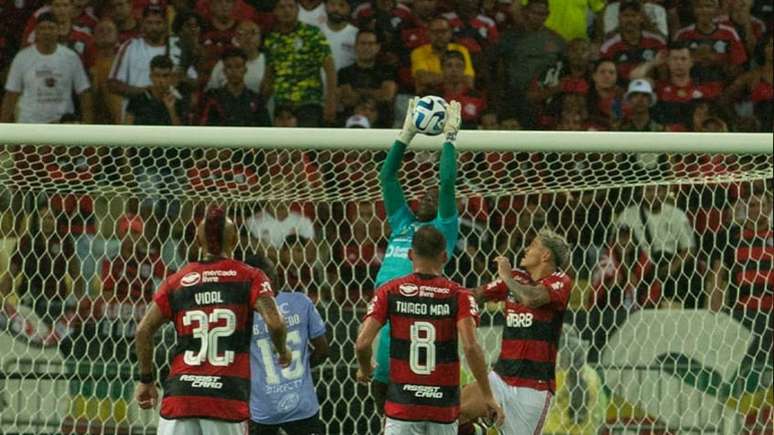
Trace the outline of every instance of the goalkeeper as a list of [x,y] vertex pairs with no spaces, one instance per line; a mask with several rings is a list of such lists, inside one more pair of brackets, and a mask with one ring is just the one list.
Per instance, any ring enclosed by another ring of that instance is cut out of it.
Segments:
[[[386,282],[412,273],[412,263],[407,256],[416,230],[423,225],[432,225],[445,235],[447,255],[451,258],[458,236],[459,219],[456,204],[455,192],[456,174],[456,153],[454,145],[460,124],[461,108],[459,102],[451,101],[447,111],[447,118],[443,132],[445,139],[440,157],[440,183],[438,189],[429,189],[420,200],[415,214],[409,207],[398,179],[398,173],[406,148],[418,132],[413,123],[413,114],[418,98],[414,97],[409,103],[403,127],[398,138],[393,144],[384,162],[380,172],[380,180],[383,200],[391,229],[391,233],[383,262],[376,279],[375,286],[377,288]],[[380,331],[376,356],[376,367],[374,372],[373,393],[379,412],[383,413],[384,404],[388,385],[390,334],[388,322]]]

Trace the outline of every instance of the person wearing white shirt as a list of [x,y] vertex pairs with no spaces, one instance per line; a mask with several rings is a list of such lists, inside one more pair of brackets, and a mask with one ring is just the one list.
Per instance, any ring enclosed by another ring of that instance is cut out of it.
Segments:
[[655,266],[657,280],[662,288],[662,294],[666,300],[677,300],[687,308],[700,305],[701,294],[700,281],[696,279],[692,252],[695,247],[694,230],[688,217],[684,211],[668,203],[668,185],[644,186],[642,196],[643,200],[641,204],[629,206],[621,212],[616,221],[616,227],[627,226],[632,232],[639,248],[645,251]]
[[164,9],[156,5],[146,6],[143,12],[142,33],[140,37],[129,39],[121,45],[112,65],[108,81],[108,88],[114,93],[121,95],[125,98],[124,109],[130,97],[143,94],[151,85],[150,76],[150,61],[155,57],[161,55],[169,57],[176,66],[180,64],[181,49],[177,43],[177,39],[168,37],[167,28],[166,13]]
[[327,21],[326,10],[323,0],[298,0],[299,9],[298,18],[299,21],[314,26],[320,27]]
[[304,215],[290,210],[286,204],[278,204],[275,206],[271,206],[248,219],[247,225],[253,238],[258,240],[267,245],[268,248],[279,249],[289,235],[297,235],[309,239],[314,239],[315,233],[314,227],[312,221]]
[[326,0],[325,5],[327,16],[327,21],[319,27],[323,32],[328,40],[331,49],[336,71],[340,70],[351,65],[355,62],[355,52],[354,48],[356,39],[359,29],[348,22],[351,14],[351,7],[347,0]]
[[[247,55],[246,70],[244,78],[245,84],[247,88],[254,92],[259,93],[265,73],[266,65],[266,58],[259,50],[261,42],[261,31],[257,24],[251,21],[242,21],[237,25],[235,40],[238,47]],[[220,88],[226,85],[226,79],[223,61],[219,60],[214,67],[206,87],[207,90]]]
[[74,51],[58,43],[58,28],[54,17],[50,12],[39,15],[35,31],[37,35],[34,44],[21,50],[12,61],[5,86],[6,93],[3,98],[0,114],[0,122],[41,123],[57,122],[66,114],[75,112],[72,94],[77,94],[79,99],[82,123],[93,123],[93,103],[90,91],[90,82],[78,54]]

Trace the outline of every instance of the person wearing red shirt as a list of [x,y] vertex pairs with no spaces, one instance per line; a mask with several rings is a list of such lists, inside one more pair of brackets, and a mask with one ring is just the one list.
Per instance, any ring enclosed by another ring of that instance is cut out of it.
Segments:
[[726,89],[721,100],[721,106],[730,107],[739,98],[744,95],[744,99],[748,98],[753,104],[755,119],[758,125],[758,131],[765,132],[771,132],[774,125],[772,114],[774,107],[774,83],[772,78],[774,70],[774,40],[769,32],[759,45],[756,55],[756,62],[759,66],[741,75]]
[[696,0],[694,4],[694,14],[697,22],[680,30],[675,34],[674,40],[686,42],[690,49],[696,66],[694,76],[699,83],[713,83],[721,86],[726,82],[734,79],[740,74],[748,58],[746,50],[734,28],[723,24],[717,24],[715,20],[719,12],[718,0]]
[[619,31],[604,42],[600,48],[600,58],[615,61],[618,71],[618,77],[628,81],[630,71],[640,63],[654,59],[659,51],[666,49],[666,42],[662,36],[656,33],[643,30],[643,15],[642,6],[638,0],[628,0],[621,3],[619,10]]
[[463,56],[459,51],[449,50],[442,56],[442,86],[438,90],[446,101],[457,101],[461,103],[462,128],[477,128],[482,113],[487,107],[487,101],[485,97],[474,89],[470,87],[464,73],[465,69],[465,60]]
[[699,84],[694,82],[691,77],[691,71],[694,65],[691,51],[685,42],[675,42],[670,45],[668,52],[659,52],[655,59],[644,63],[635,68],[630,75],[632,80],[646,78],[657,68],[666,65],[668,70],[668,80],[656,81],[656,91],[658,102],[654,109],[654,118],[663,125],[669,131],[685,131],[691,122],[690,118],[693,106],[701,100],[713,100],[721,95],[722,85],[710,83]]
[[246,433],[246,422],[249,418],[250,366],[249,349],[253,310],[263,317],[282,368],[290,364],[292,356],[286,345],[287,328],[274,299],[272,287],[265,273],[232,258],[238,237],[236,227],[221,207],[211,207],[197,229],[197,240],[204,254],[202,261],[191,262],[161,284],[137,329],[135,344],[140,377],[135,392],[135,399],[142,409],[154,408],[159,403],[153,362],[154,334],[167,322],[173,322],[179,350],[171,357],[169,374],[164,381],[164,396],[161,401],[158,434],[163,435],[202,433],[217,435],[242,435]]
[[[571,248],[563,237],[547,228],[539,232],[525,251],[520,263],[520,268],[512,269],[510,262],[505,256],[496,257],[499,279],[474,291],[476,298],[493,301],[505,301],[504,315],[506,322],[503,330],[500,356],[488,377],[497,402],[504,404],[505,424],[500,429],[503,433],[510,434],[540,433],[553,395],[556,389],[555,378],[556,359],[564,316],[573,284],[572,278],[562,271],[567,265]],[[462,393],[461,421],[466,422],[488,415],[484,406],[485,391],[479,382],[465,386]]]
[[373,342],[382,326],[389,321],[391,326],[390,364],[389,369],[390,384],[384,408],[386,416],[385,435],[396,435],[410,433],[426,433],[440,435],[457,435],[460,410],[460,365],[457,341],[461,341],[465,356],[480,392],[478,405],[483,415],[496,418],[501,424],[503,411],[495,399],[486,374],[486,364],[483,352],[475,337],[475,327],[479,320],[478,307],[472,295],[458,284],[443,277],[442,273],[447,259],[445,238],[439,230],[430,225],[417,229],[408,254],[413,266],[413,273],[387,282],[380,287],[368,307],[364,323],[356,342],[356,350],[359,367],[356,376],[357,382],[370,383],[374,368],[372,357]]
[[449,22],[453,30],[454,35],[458,42],[468,48],[472,55],[476,55],[480,53],[485,49],[497,43],[499,39],[499,34],[495,20],[483,14],[481,8],[481,0],[456,0],[456,6],[455,11],[448,12],[443,15]]

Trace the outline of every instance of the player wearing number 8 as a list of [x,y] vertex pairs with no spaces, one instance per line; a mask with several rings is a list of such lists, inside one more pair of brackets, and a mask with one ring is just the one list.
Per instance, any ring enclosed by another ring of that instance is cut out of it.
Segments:
[[391,325],[389,356],[389,383],[384,411],[387,417],[384,435],[413,434],[438,435],[456,435],[460,403],[460,365],[457,339],[462,341],[464,353],[473,374],[483,391],[482,404],[488,415],[501,421],[502,411],[490,391],[483,352],[476,339],[475,331],[479,315],[476,303],[471,293],[441,275],[447,259],[444,236],[439,230],[425,225],[415,232],[409,254],[414,272],[401,278],[391,280],[379,288],[369,306],[364,324],[355,344],[359,366],[357,380],[364,383],[370,381],[373,371],[372,358],[372,344],[380,328],[389,321]]
[[165,281],[158,290],[136,333],[136,347],[140,376],[135,395],[140,407],[146,409],[156,406],[157,397],[152,359],[153,335],[167,321],[173,321],[177,334],[177,343],[171,363],[169,376],[163,381],[164,393],[158,430],[158,435],[243,435],[246,431],[246,421],[249,417],[248,402],[250,391],[250,361],[249,354],[253,309],[259,312],[265,321],[282,366],[289,365],[291,355],[285,344],[286,326],[274,300],[270,282],[263,272],[231,258],[237,239],[237,229],[221,208],[212,207],[197,228],[197,240],[204,253],[203,261],[189,263]]

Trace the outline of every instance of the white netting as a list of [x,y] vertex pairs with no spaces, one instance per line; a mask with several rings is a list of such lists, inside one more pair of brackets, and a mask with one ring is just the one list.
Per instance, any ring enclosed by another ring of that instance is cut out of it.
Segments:
[[[242,230],[237,256],[261,251],[278,263],[279,284],[313,295],[328,326],[333,356],[316,374],[318,390],[328,434],[376,434],[379,423],[366,389],[354,385],[354,339],[384,251],[389,232],[379,194],[378,169],[385,152],[349,150],[275,150],[236,148],[24,146],[0,145],[0,302],[0,426],[5,433],[100,433],[155,433],[155,412],[141,412],[131,401],[135,372],[132,339],[136,324],[160,279],[195,256],[192,224],[209,201],[225,203]],[[742,290],[744,278],[770,280],[758,287],[772,297],[772,155],[463,152],[459,153],[458,199],[462,220],[460,243],[447,273],[470,288],[487,282],[493,277],[492,257],[497,254],[517,255],[536,231],[547,224],[566,234],[575,246],[570,270],[576,281],[568,312],[557,375],[560,386],[544,432],[581,434],[634,432],[772,433],[772,310],[759,295]],[[411,199],[437,184],[437,152],[408,152],[402,170],[402,183]],[[502,319],[498,307],[490,304],[485,311],[480,332],[490,359],[497,356]],[[175,339],[168,328],[157,340],[157,364],[162,366]],[[298,237],[287,239],[274,223],[295,218]],[[686,247],[685,259],[672,253]]]

